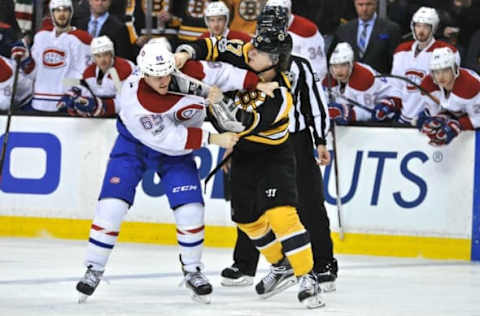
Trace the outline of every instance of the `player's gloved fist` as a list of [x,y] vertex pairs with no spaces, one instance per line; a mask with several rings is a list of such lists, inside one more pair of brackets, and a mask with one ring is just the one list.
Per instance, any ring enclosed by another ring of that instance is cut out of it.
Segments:
[[81,96],[81,89],[77,87],[72,87],[71,89],[66,92],[66,93],[57,104],[56,106],[58,111],[67,111],[70,115],[75,116],[74,105],[74,101]]
[[11,58],[20,61],[22,61],[29,57],[29,52],[25,45],[22,41],[17,41],[13,43],[12,42],[11,54]]
[[377,121],[391,120],[395,118],[398,114],[399,110],[394,101],[390,100],[382,100],[379,104],[375,105],[374,110],[372,114],[372,120]]
[[434,146],[438,146],[447,145],[457,136],[461,133],[462,129],[460,124],[457,120],[453,119],[447,119],[442,125],[442,126],[431,139],[432,140],[428,143]]
[[445,116],[441,115],[434,116],[430,116],[428,112],[422,111],[418,116],[416,120],[416,126],[419,130],[421,133],[425,134],[430,137],[436,134],[438,130],[442,127],[446,120]]
[[335,102],[331,102],[330,104],[329,102],[328,108],[330,119],[334,120],[337,124],[341,125],[345,125],[352,121],[351,116],[352,118],[352,116],[351,112],[354,110],[350,110],[348,106],[344,104],[340,104]]
[[103,103],[100,98],[90,97],[79,97],[74,100],[73,107],[78,116],[79,115],[83,117],[97,117],[105,115],[105,109]]

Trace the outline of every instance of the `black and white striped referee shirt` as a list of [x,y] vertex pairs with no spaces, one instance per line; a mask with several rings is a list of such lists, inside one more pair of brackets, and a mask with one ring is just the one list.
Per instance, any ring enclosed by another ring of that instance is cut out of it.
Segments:
[[324,92],[321,87],[321,80],[314,71],[309,60],[303,57],[296,55],[291,55],[289,72],[288,73],[289,79],[292,85],[291,92],[294,99],[294,105],[289,116],[290,121],[289,130],[290,133],[296,133],[302,131],[308,127],[312,128],[315,145],[326,145],[326,138],[330,124],[328,115],[327,100]]

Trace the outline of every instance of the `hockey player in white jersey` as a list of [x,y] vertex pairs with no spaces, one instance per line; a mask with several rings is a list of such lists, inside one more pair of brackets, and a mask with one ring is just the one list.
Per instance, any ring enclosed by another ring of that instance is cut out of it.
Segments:
[[[440,20],[438,15],[435,9],[427,7],[420,7],[413,16],[410,25],[414,40],[403,42],[395,49],[391,74],[408,78],[418,85],[429,72],[429,64],[434,49],[442,47],[450,47],[455,53],[457,64],[460,64],[460,56],[456,48],[445,42],[435,39],[434,35],[438,28]],[[391,81],[402,91],[402,108],[399,122],[408,124],[421,110],[415,102],[420,92],[416,87],[405,81],[396,79]]]
[[[208,296],[212,291],[212,287],[203,273],[201,258],[204,236],[204,206],[199,175],[193,156],[192,151],[208,144],[214,144],[227,148],[233,147],[238,139],[237,135],[229,132],[218,134],[210,133],[201,129],[206,113],[204,105],[204,98],[183,93],[169,92],[173,89],[177,90],[184,82],[173,76],[176,72],[174,55],[162,44],[157,42],[145,44],[137,58],[138,69],[124,82],[119,100],[120,110],[117,126],[119,134],[111,153],[91,230],[85,264],[87,268],[85,275],[77,284],[77,289],[81,294],[80,303],[93,294],[102,277],[107,261],[116,241],[121,223],[129,207],[133,204],[136,186],[147,168],[155,168],[160,176],[170,205],[174,211],[181,262],[187,288],[192,290],[194,299],[208,303]],[[222,64],[214,64],[204,67],[199,63],[187,63],[183,68],[191,68],[188,73],[195,75],[210,85],[216,84],[224,91],[248,88],[253,89],[256,85],[258,78],[250,85],[252,74],[244,70],[229,68],[228,73],[221,69]]]
[[399,114],[401,107],[400,91],[396,88],[385,78],[375,78],[376,71],[366,64],[354,62],[354,53],[350,45],[345,42],[337,44],[330,58],[330,74],[325,77],[322,82],[323,87],[336,101],[329,104],[329,114],[331,119],[334,119],[337,124],[343,125],[357,121],[379,121],[392,120]]
[[[14,76],[17,65],[15,61],[7,58],[0,55],[0,110],[7,110],[11,105],[11,96],[13,92]],[[31,97],[33,84],[31,76],[27,75],[19,64],[19,71],[13,105],[15,108],[22,107],[30,101]]]
[[422,105],[423,110],[419,114],[412,122],[423,133],[429,137],[429,144],[436,146],[447,145],[464,130],[473,130],[480,127],[480,79],[476,73],[467,69],[459,68],[457,61],[456,54],[448,47],[434,49],[430,63],[430,74],[425,77],[420,86],[430,94],[419,94],[414,101],[418,104]]
[[64,78],[81,78],[83,72],[90,63],[90,48],[91,36],[85,31],[76,29],[70,24],[73,13],[73,8],[71,0],[51,0],[49,4],[49,8],[54,28],[51,30],[42,30],[37,33],[34,38],[34,44],[32,48],[32,55],[35,62],[35,73],[34,94],[32,102],[33,110],[51,112],[57,111],[57,104],[68,89],[62,82]]
[[[123,83],[135,69],[135,65],[129,60],[116,56],[113,43],[108,37],[104,35],[93,39],[90,45],[94,63],[88,66],[83,72],[82,79],[79,85],[73,86],[57,105],[58,110],[66,109],[69,114],[73,116],[110,116],[119,113],[119,101],[115,102],[116,95],[119,95]],[[76,84],[74,79],[72,84]]]
[[[327,62],[325,52],[325,47],[324,40],[317,27],[313,22],[303,17],[291,13],[291,0],[268,0],[263,10],[264,13],[269,10],[279,7],[287,9],[287,32],[291,35],[293,42],[293,47],[292,54],[299,55],[308,58],[311,63],[316,74],[322,79],[327,73]],[[281,22],[277,24],[282,24]]]

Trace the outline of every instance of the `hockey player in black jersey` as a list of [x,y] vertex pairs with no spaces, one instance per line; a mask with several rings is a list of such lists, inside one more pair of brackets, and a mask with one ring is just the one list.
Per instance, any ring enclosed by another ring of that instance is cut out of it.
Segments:
[[[289,113],[293,105],[290,82],[284,71],[287,69],[292,47],[291,38],[283,29],[268,28],[258,31],[251,44],[235,41],[203,39],[178,48],[185,53],[177,55],[179,63],[189,57],[229,62],[237,66],[253,70],[266,81],[277,81],[280,86],[272,97],[259,92],[237,92],[233,98],[225,100],[217,104],[211,104],[209,108],[212,120],[219,129],[237,132],[241,138],[233,150],[231,164],[232,190],[232,219],[253,242],[257,248],[274,267],[288,269],[291,273],[280,275],[283,287],[291,286],[299,279],[298,299],[309,308],[325,306],[320,297],[320,290],[316,275],[313,272],[313,259],[309,237],[297,214],[296,163],[292,145],[289,139]],[[264,297],[271,294],[269,285],[262,280],[262,285],[257,287],[257,292]]]

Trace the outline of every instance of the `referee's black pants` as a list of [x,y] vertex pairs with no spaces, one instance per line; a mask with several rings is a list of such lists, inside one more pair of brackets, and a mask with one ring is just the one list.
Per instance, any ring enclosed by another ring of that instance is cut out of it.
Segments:
[[[332,261],[333,257],[333,246],[330,234],[329,221],[324,203],[323,181],[321,171],[316,163],[313,152],[313,144],[310,131],[306,129],[289,135],[295,151],[297,171],[298,211],[301,222],[309,233],[311,242],[314,260],[314,272],[320,272],[325,265]],[[251,276],[255,275],[259,258],[259,253],[252,242],[246,234],[237,228],[237,239],[233,255],[234,262],[241,272]]]

